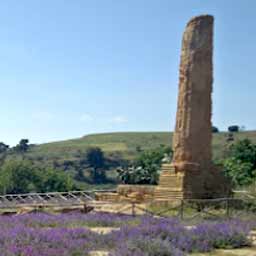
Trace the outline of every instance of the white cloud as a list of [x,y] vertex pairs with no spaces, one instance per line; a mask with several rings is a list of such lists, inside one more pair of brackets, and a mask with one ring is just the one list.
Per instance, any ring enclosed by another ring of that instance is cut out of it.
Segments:
[[109,120],[111,121],[109,122],[116,124],[123,124],[128,122],[128,119],[124,116],[115,116]]
[[80,117],[80,121],[85,122],[91,122],[93,119],[94,118],[90,115],[88,114],[84,114]]

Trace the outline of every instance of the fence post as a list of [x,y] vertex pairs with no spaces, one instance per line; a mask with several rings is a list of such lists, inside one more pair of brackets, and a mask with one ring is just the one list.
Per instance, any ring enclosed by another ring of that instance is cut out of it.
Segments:
[[180,210],[180,219],[183,220],[184,218],[184,201],[185,200],[181,199]]

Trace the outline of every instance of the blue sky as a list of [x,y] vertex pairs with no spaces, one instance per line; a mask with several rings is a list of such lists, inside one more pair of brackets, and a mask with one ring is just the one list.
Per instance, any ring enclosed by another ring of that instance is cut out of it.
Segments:
[[1,115],[0,140],[12,145],[17,143],[22,138],[29,138],[32,144],[78,137],[86,134],[119,131],[168,131],[174,129],[178,83],[178,71],[182,33],[187,22],[192,16],[208,13],[215,16],[214,65],[213,124],[226,131],[227,126],[233,124],[243,125],[249,130],[256,129],[255,107],[256,85],[255,66],[256,54],[256,1],[250,0],[176,0],[72,0],[5,0],[0,2],[0,70],[1,98],[0,117]]

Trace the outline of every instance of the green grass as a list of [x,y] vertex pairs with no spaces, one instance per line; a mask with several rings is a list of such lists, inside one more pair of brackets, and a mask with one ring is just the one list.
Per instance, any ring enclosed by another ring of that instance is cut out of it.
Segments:
[[[49,143],[38,145],[32,148],[29,154],[33,157],[37,157],[55,159],[59,160],[63,159],[65,160],[69,159],[71,160],[76,158],[78,153],[85,152],[88,147],[96,146],[99,147],[108,155],[118,154],[124,158],[129,160],[134,158],[138,153],[135,148],[139,147],[144,150],[155,148],[161,145],[171,145],[172,141],[172,133],[168,132],[125,132],[121,133],[112,133],[89,135],[81,138],[63,141]],[[223,154],[226,143],[226,139],[227,133],[222,132],[213,135],[213,158],[220,158]],[[248,131],[244,132],[234,133],[235,140],[248,138],[256,144],[256,131]]]

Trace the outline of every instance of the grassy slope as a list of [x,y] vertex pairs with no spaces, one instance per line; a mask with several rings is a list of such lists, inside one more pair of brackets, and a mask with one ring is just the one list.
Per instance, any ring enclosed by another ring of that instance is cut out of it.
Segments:
[[[136,147],[140,146],[143,150],[148,149],[155,148],[162,144],[165,145],[171,145],[172,137],[172,133],[164,132],[123,132],[125,133],[120,133],[98,134],[85,136],[81,138],[57,142],[43,144],[36,146],[31,150],[30,155],[33,157],[42,157],[50,159],[75,159],[78,151],[84,152],[89,146],[98,146],[107,154],[111,154],[118,151],[126,159],[133,159],[136,154]],[[213,152],[214,158],[222,156],[226,142],[226,137],[227,133],[221,132],[213,135]],[[234,133],[235,140],[248,138],[256,144],[256,131],[248,131],[244,132]]]

